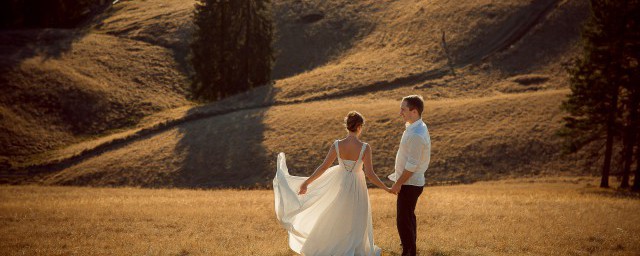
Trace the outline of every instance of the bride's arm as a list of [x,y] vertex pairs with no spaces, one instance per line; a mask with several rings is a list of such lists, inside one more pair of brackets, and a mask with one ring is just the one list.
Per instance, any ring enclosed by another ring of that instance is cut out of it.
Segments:
[[323,174],[331,165],[335,160],[337,156],[335,149],[335,148],[332,144],[326,157],[321,165],[317,167],[313,174],[301,185],[300,189],[299,194],[305,194],[307,189],[307,186]]
[[364,172],[369,181],[378,187],[388,191],[390,190],[379,178],[375,173],[373,170],[372,159],[372,150],[371,148],[367,143],[363,158],[364,168]]

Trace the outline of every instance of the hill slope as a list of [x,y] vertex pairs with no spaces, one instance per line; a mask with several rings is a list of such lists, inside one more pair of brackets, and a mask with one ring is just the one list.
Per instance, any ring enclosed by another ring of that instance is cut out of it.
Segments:
[[[588,13],[588,4],[581,1],[534,0],[529,2],[484,0],[461,3],[440,1],[274,1],[274,15],[279,36],[275,43],[279,56],[273,72],[277,82],[216,103],[195,107],[186,99],[188,39],[192,31],[190,17],[194,2],[149,0],[142,2],[121,2],[95,20],[86,32],[60,31],[68,36],[24,48],[13,45],[2,48],[10,67],[0,76],[14,87],[11,95],[1,99],[0,111],[4,111],[0,126],[2,143],[16,146],[0,155],[16,166],[44,164],[40,167],[23,170],[17,179],[9,172],[8,182],[35,182],[49,184],[203,187],[268,185],[276,152],[283,151],[290,154],[291,166],[300,173],[309,173],[323,157],[329,142],[343,135],[339,121],[349,109],[359,110],[372,121],[363,139],[369,141],[377,152],[375,165],[386,173],[391,165],[401,124],[396,122],[395,109],[401,96],[417,93],[426,96],[429,109],[425,117],[432,129],[434,148],[429,180],[463,182],[512,176],[578,171],[560,155],[560,142],[554,135],[562,115],[558,107],[566,92],[566,77],[560,65],[577,53],[580,26]],[[440,42],[444,30],[458,76],[448,76],[446,57]],[[35,87],[38,73],[49,75],[44,81],[56,84],[76,84],[68,92],[53,90],[56,86]],[[79,114],[61,106],[74,105],[74,94],[94,100]],[[39,98],[41,94],[64,101],[41,106],[34,103],[13,106],[26,98]],[[132,137],[140,129],[171,119],[178,120]],[[55,159],[67,159],[64,165],[46,165]],[[91,117],[86,120],[72,120],[80,116]],[[27,54],[11,55],[16,49]]]
[[159,111],[189,104],[184,98],[186,78],[178,69],[171,52],[164,48],[141,42],[95,33],[90,33],[77,38],[73,31],[66,30],[43,30],[2,32],[3,42],[12,42],[18,45],[3,47],[1,52],[0,86],[1,136],[0,155],[11,157],[25,156],[50,150],[119,128],[127,128],[135,124],[143,117]]
[[[47,184],[108,186],[127,185],[157,187],[212,187],[269,185],[278,151],[287,153],[291,173],[308,174],[321,162],[332,141],[345,135],[341,117],[353,108],[366,114],[368,124],[362,138],[374,148],[374,166],[380,175],[391,172],[398,139],[404,126],[396,116],[398,102],[391,100],[373,100],[362,98],[350,98],[343,100],[324,101],[241,111],[188,123],[91,158],[58,172],[46,173],[32,181]],[[427,104],[425,121],[429,124],[433,143],[433,160],[428,173],[429,182],[469,182],[488,179],[544,174],[570,173],[574,171],[557,152],[560,145],[560,139],[548,136],[559,127],[562,114],[557,105],[567,92],[560,90],[472,99],[433,101]]]

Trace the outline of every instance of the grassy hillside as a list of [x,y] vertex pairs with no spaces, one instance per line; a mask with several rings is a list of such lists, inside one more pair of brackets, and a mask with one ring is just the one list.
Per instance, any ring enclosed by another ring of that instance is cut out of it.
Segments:
[[[189,190],[167,189],[49,187],[35,186],[1,186],[0,194],[0,253],[4,255],[101,255],[105,254],[126,255],[294,255],[287,245],[286,231],[277,224],[273,208],[273,192],[266,190],[239,191],[235,190]],[[555,178],[551,179],[513,180],[453,186],[427,187],[417,205],[418,236],[417,245],[421,255],[637,255],[640,249],[639,203],[637,197],[594,188],[597,180],[578,178]],[[385,256],[400,254],[401,250],[395,226],[395,198],[379,189],[370,189],[375,242],[382,248]]]
[[[375,21],[375,27],[361,26],[357,34],[359,39],[349,43],[351,47],[323,65],[295,76],[278,80],[275,86],[278,92],[274,98],[285,102],[311,99],[333,95],[349,95],[423,84],[427,81],[443,77],[446,64],[446,56],[440,44],[442,31],[446,32],[447,40],[455,66],[461,68],[471,64],[477,67],[468,73],[462,71],[467,80],[451,80],[447,87],[464,87],[463,92],[475,93],[494,89],[491,82],[518,74],[534,72],[542,72],[557,76],[559,64],[573,54],[579,34],[579,28],[587,13],[587,4],[579,1],[472,1],[463,3],[447,1],[392,1],[371,14],[370,19]],[[311,9],[326,9],[359,20],[349,4],[335,3],[336,7],[316,7]],[[330,24],[340,18],[328,19],[309,26],[308,30],[322,34],[323,22]],[[484,76],[491,76],[490,80],[475,77],[479,71]],[[503,51],[508,53],[499,56]],[[510,65],[516,61],[518,65]]]
[[[5,146],[0,154],[0,181],[7,183],[31,183],[112,186],[183,187],[268,186],[276,153],[287,152],[294,172],[308,174],[321,161],[330,142],[344,135],[341,126],[342,115],[353,109],[361,111],[370,121],[363,138],[374,146],[376,167],[384,173],[390,172],[402,125],[396,116],[398,101],[403,95],[419,93],[428,101],[425,118],[430,126],[434,144],[433,161],[428,177],[431,182],[464,182],[527,175],[567,173],[582,174],[571,158],[560,155],[560,141],[555,135],[562,116],[559,106],[566,93],[566,76],[560,66],[579,50],[579,29],[589,10],[585,1],[495,1],[489,0],[455,3],[448,1],[294,1],[276,0],[273,7],[278,35],[275,44],[278,56],[274,71],[275,83],[214,103],[196,106],[187,100],[188,44],[192,29],[190,20],[194,1],[121,1],[79,30],[0,31],[5,40],[0,48],[4,63],[0,79],[4,93],[0,98],[0,141]],[[447,75],[446,57],[440,42],[444,30],[458,76]]]
[[44,30],[40,31],[24,31],[2,32],[3,43],[8,42],[17,44],[4,47],[1,52],[0,85],[0,109],[1,113],[0,126],[0,155],[16,160],[78,142],[122,128],[129,128],[139,123],[142,118],[161,111],[192,104],[185,99],[187,78],[179,69],[179,65],[174,61],[172,52],[165,48],[138,41],[94,33],[79,36],[69,30]]
[[[277,152],[285,152],[288,156],[290,171],[299,174],[310,174],[322,160],[332,141],[346,135],[341,119],[350,110],[359,110],[368,120],[362,139],[372,144],[374,152],[374,165],[380,175],[391,172],[399,138],[404,127],[397,115],[399,104],[397,100],[370,99],[361,97],[246,110],[187,123],[154,135],[145,137],[104,153],[86,158],[74,165],[58,171],[47,171],[33,177],[32,181],[47,184],[110,186],[187,187],[254,186],[269,185],[273,175]],[[557,104],[567,94],[566,90],[516,94],[470,99],[427,101],[425,119],[429,126],[433,145],[433,155],[428,177],[429,182],[469,182],[488,179],[544,174],[575,173],[574,163],[559,154],[561,140],[553,135],[560,125],[562,114]]]

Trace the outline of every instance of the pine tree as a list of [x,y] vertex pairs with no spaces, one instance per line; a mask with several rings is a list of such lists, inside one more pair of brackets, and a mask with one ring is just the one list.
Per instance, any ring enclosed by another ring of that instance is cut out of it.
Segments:
[[[635,191],[640,191],[640,111],[640,41],[640,5],[636,5],[632,14],[634,18],[633,26],[630,29],[630,38],[635,38],[637,43],[628,45],[625,49],[632,54],[626,55],[628,56],[626,65],[630,80],[629,84],[630,98],[631,98],[629,106],[630,112],[629,131],[635,133],[635,165],[636,165],[634,182],[632,188]],[[630,156],[628,160],[630,164],[632,160]]]
[[202,98],[209,99],[215,99],[219,96],[210,87],[218,84],[221,76],[221,70],[219,66],[219,61],[213,60],[221,60],[221,53],[210,44],[220,37],[220,31],[215,27],[218,25],[217,18],[220,14],[219,10],[222,4],[218,1],[200,1],[196,3],[194,14],[194,39],[191,43],[191,62],[194,70],[192,86],[192,93]]
[[625,119],[625,123],[623,139],[623,164],[622,180],[620,186],[622,188],[628,188],[632,162],[633,164],[633,154],[640,126],[638,126],[638,107],[640,99],[640,96],[637,88],[628,88],[627,92],[628,92],[627,98],[625,104],[625,111],[627,115]]
[[[630,123],[634,123],[635,121],[635,126],[632,125],[631,129],[636,133],[635,148],[636,146],[635,163],[636,165],[634,182],[632,188],[633,191],[640,192],[640,134],[638,134],[640,131],[640,71],[638,70],[640,66],[640,54],[629,57],[629,65],[628,65],[630,73],[630,81],[629,85],[632,86],[631,92],[632,98],[631,111],[635,112]],[[640,39],[640,8],[636,8],[636,12],[633,17],[637,18],[633,25],[637,26],[631,30],[635,33],[635,38]],[[631,52],[640,53],[640,43],[635,43],[637,44],[627,47]],[[632,162],[630,158],[628,162]]]
[[[621,59],[619,63],[621,72],[621,76],[620,83],[624,90],[622,101],[625,108],[624,114],[623,157],[622,181],[619,187],[628,189],[630,180],[631,168],[634,159],[634,147],[636,147],[640,131],[639,121],[640,93],[640,84],[638,63],[640,56],[640,1],[636,0],[634,1],[629,1],[627,6],[624,5],[625,11],[621,13],[623,26],[621,38],[619,43],[621,50]],[[638,147],[637,151],[640,151]]]
[[192,52],[191,61],[195,72],[193,76],[192,91],[194,98],[206,100],[217,100],[252,88],[269,82],[273,60],[272,46],[273,36],[273,24],[269,7],[271,3],[267,0],[200,0],[196,5],[194,22],[196,26],[194,39],[191,45]]
[[624,101],[629,93],[630,86],[629,71],[627,45],[630,26],[634,18],[633,13],[637,10],[638,0],[591,0],[592,16],[583,33],[584,49],[583,56],[574,62],[573,66],[568,69],[571,76],[571,89],[572,93],[563,104],[563,108],[570,114],[565,120],[565,126],[561,134],[567,138],[568,149],[574,152],[595,141],[605,140],[605,148],[602,172],[601,187],[609,187],[608,182],[614,145],[614,139],[624,133],[625,146],[623,152],[625,158],[629,156],[629,147],[632,153],[637,130],[632,129],[635,123],[630,122],[631,115],[624,113],[629,111],[632,101]]
[[253,20],[254,23],[251,44],[251,52],[253,56],[258,56],[249,67],[255,71],[250,76],[250,80],[254,86],[266,84],[271,80],[271,72],[274,62],[274,57],[272,45],[274,34],[273,20],[271,8],[271,0],[253,0],[254,11]]

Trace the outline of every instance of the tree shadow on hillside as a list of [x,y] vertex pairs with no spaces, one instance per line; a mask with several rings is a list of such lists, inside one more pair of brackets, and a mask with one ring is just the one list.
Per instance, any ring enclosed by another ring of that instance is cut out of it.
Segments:
[[0,30],[0,76],[18,65],[27,59],[38,56],[42,57],[42,61],[59,58],[64,54],[72,50],[74,43],[80,40],[91,31],[93,23],[99,23],[107,17],[110,9],[108,4],[93,10],[86,19],[82,21],[74,28],[48,28],[26,29],[6,29]]
[[[454,255],[451,253],[449,253],[445,251],[441,251],[436,249],[432,249],[428,251],[419,250],[417,251],[421,254],[418,255],[433,256],[445,256]],[[383,251],[384,253],[384,255],[395,256],[400,256],[402,255],[401,252]]]
[[483,36],[478,36],[471,42],[466,44],[455,53],[454,63],[459,64],[456,66],[464,66],[468,64],[476,63],[494,54],[507,49],[515,43],[519,41],[526,35],[556,6],[558,0],[535,0],[527,6],[519,9],[499,24],[495,25],[479,25],[479,28],[485,32]]
[[[182,162],[177,170],[173,174],[173,185],[177,187],[198,188],[261,188],[270,187],[276,160],[276,156],[263,147],[265,126],[264,120],[269,108],[256,106],[216,116],[206,118],[183,125],[178,128],[180,139],[175,150]],[[216,104],[223,104],[223,101]],[[191,111],[199,111],[195,109]]]
[[[370,30],[371,25],[359,20],[344,16],[340,13],[326,14],[318,8],[303,2],[294,2],[292,8],[280,8],[274,15],[281,18],[276,20],[277,36],[274,43],[280,49],[276,56],[273,72],[273,79],[282,79],[293,76],[326,64],[349,49]],[[307,13],[306,15],[300,15],[299,11]]]
[[[640,192],[634,192],[627,189],[623,189],[619,188],[615,189],[605,189],[597,187],[591,186],[582,189],[581,192],[583,194],[588,194],[616,199],[623,199],[640,200]],[[630,178],[633,179],[633,176]]]
[[543,68],[551,61],[557,60],[557,57],[565,55],[570,52],[575,43],[579,42],[581,33],[582,26],[588,18],[589,14],[589,3],[579,1],[565,6],[560,6],[552,10],[553,15],[545,15],[549,18],[541,18],[532,25],[532,29],[516,41],[511,44],[512,48],[506,49],[490,62],[492,66],[507,74],[514,74],[526,72]]

